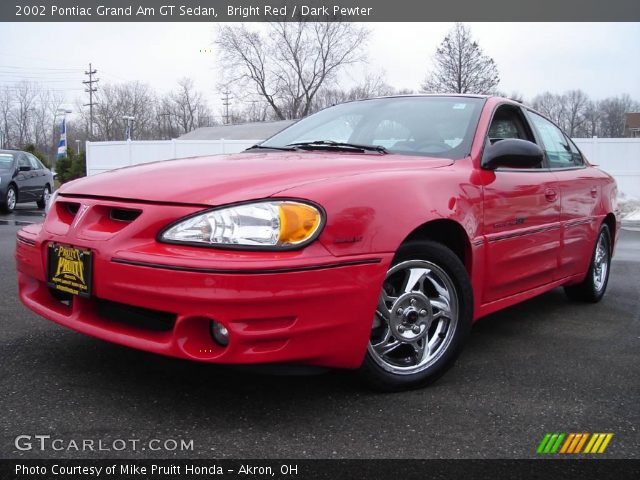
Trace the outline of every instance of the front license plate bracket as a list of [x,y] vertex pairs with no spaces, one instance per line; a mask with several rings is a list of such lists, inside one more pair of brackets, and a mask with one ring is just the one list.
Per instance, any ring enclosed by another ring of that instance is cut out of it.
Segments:
[[47,285],[53,289],[82,297],[88,298],[91,296],[92,278],[93,254],[91,250],[84,248],[54,243],[48,245],[47,260],[48,264],[47,275]]

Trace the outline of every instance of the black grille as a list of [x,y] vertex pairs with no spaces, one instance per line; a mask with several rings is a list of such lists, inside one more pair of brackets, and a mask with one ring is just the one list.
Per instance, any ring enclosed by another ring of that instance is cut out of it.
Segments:
[[111,219],[118,221],[127,222],[132,222],[141,214],[141,210],[130,209],[116,208],[112,208],[110,213]]
[[96,299],[96,311],[98,315],[104,319],[147,330],[163,332],[172,330],[176,320],[176,314],[134,306],[100,299]]
[[67,202],[59,201],[58,203],[63,207],[73,216],[75,216],[79,210],[80,204],[75,202]]

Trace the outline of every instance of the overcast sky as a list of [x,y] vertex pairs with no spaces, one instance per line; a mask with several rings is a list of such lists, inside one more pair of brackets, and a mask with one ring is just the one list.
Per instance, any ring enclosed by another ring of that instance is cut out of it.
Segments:
[[[0,23],[0,86],[26,78],[64,92],[71,104],[76,97],[83,95],[83,72],[91,61],[98,70],[101,83],[140,80],[160,91],[169,91],[178,79],[185,76],[192,77],[200,89],[205,91],[216,110],[220,111],[219,94],[216,89],[220,81],[220,72],[216,69],[214,39],[215,26],[209,23],[56,23],[12,24]],[[640,101],[640,23],[470,23],[473,34],[485,52],[497,61],[501,77],[500,90],[507,92],[518,91],[528,99],[543,90],[559,92],[580,87],[595,99],[626,93]],[[373,23],[368,25],[371,35],[368,50],[369,62],[366,69],[372,72],[383,71],[389,84],[398,88],[418,89],[427,71],[435,49],[452,25],[448,23]],[[361,68],[344,73],[343,83],[348,87],[362,76]]]

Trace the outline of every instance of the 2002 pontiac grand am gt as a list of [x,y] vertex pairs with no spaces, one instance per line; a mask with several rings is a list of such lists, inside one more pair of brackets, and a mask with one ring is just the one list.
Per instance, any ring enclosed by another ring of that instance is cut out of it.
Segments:
[[138,349],[195,360],[233,364],[289,363],[358,369],[377,388],[392,390],[421,386],[437,378],[453,364],[475,319],[562,285],[571,298],[597,302],[606,291],[611,258],[619,226],[614,179],[590,165],[569,138],[551,122],[519,104],[504,99],[469,96],[409,96],[358,101],[331,107],[303,120],[241,154],[167,161],[117,170],[66,184],[55,193],[44,224],[27,226],[18,233],[16,253],[21,301],[36,313],[80,332]]

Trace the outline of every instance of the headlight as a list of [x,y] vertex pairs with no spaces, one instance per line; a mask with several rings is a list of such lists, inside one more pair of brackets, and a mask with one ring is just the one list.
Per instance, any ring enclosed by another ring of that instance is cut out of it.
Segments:
[[323,215],[320,209],[310,204],[294,201],[264,201],[215,209],[182,220],[166,229],[160,236],[161,241],[225,247],[234,246],[280,248],[300,246],[314,239],[318,234],[323,223]]
[[57,198],[58,194],[58,191],[56,191],[49,197],[49,201],[46,204],[44,210],[45,216],[46,216],[51,207],[55,202]]

